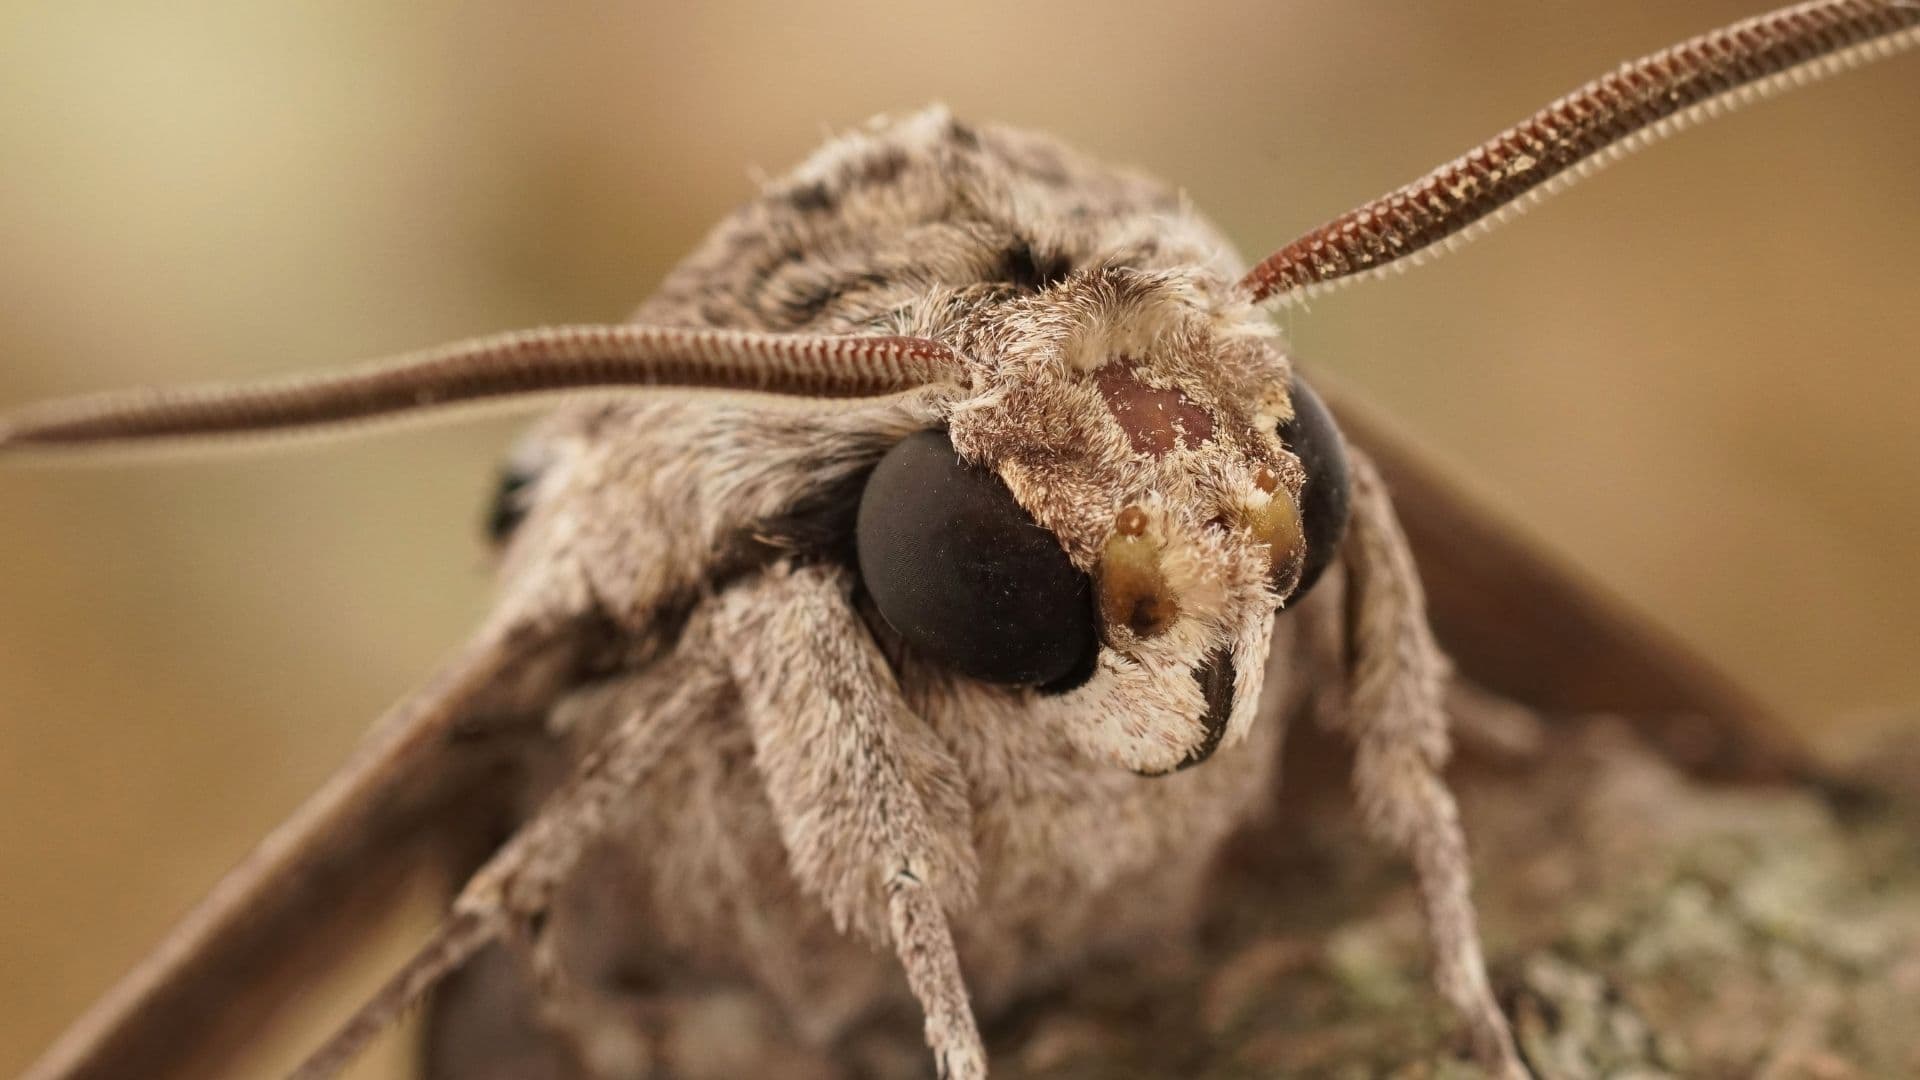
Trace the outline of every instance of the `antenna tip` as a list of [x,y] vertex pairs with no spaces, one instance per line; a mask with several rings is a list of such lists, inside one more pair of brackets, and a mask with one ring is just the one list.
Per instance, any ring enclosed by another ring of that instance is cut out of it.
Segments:
[[28,456],[31,451],[44,448],[57,441],[46,438],[48,425],[45,414],[33,407],[0,412],[0,461],[12,461]]

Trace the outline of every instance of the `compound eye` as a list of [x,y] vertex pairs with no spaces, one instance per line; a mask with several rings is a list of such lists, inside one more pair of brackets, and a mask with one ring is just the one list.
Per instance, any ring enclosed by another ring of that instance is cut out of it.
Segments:
[[1303,380],[1296,378],[1290,390],[1294,417],[1278,429],[1285,446],[1303,463],[1306,479],[1300,502],[1301,528],[1305,545],[1304,563],[1298,583],[1289,599],[1302,598],[1333,560],[1346,530],[1350,506],[1350,476],[1344,440],[1327,407]]
[[994,473],[962,461],[944,431],[923,431],[889,449],[869,478],[857,513],[856,542],[861,576],[882,617],[911,646],[963,675],[996,684],[1065,689],[1091,674],[1098,647],[1089,579],[1073,565],[1055,537],[1035,523]]

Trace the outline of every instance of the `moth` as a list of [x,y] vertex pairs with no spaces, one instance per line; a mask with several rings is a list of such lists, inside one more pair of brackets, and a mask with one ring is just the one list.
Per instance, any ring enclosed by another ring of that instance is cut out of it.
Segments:
[[[404,862],[421,836],[466,879],[432,938],[299,1071],[325,1077],[430,991],[429,1062],[439,1075],[692,1075],[672,1031],[743,987],[778,1020],[731,1074],[772,1075],[825,1053],[864,1019],[911,1003],[941,1077],[987,1075],[978,1022],[1097,956],[1179,936],[1191,923],[1213,854],[1264,800],[1288,724],[1329,723],[1353,742],[1355,797],[1369,831],[1410,859],[1433,944],[1433,977],[1482,1066],[1502,1077],[1527,1075],[1486,976],[1471,898],[1467,842],[1441,772],[1449,753],[1447,674],[1409,537],[1424,538],[1480,596],[1518,587],[1563,621],[1524,660],[1549,697],[1571,641],[1647,700],[1727,717],[1747,706],[1710,676],[1666,655],[1493,537],[1299,367],[1266,317],[1269,308],[1424,261],[1641,144],[1730,107],[1920,42],[1920,5],[1907,0],[1823,0],[1764,15],[1682,43],[1594,81],[1427,176],[1337,218],[1246,270],[1217,231],[1160,182],[1092,161],[1048,138],[924,111],[838,139],[721,224],[626,325],[562,327],[482,338],[332,373],[251,386],[145,391],[30,407],[0,416],[0,459],[103,446],[194,446],[491,404],[560,401],[509,461],[493,515],[500,583],[494,613],[444,668],[378,723],[359,752],[33,1068],[33,1077],[152,1075],[284,990],[343,883]],[[1724,750],[1766,758],[1766,748],[1730,739]]]

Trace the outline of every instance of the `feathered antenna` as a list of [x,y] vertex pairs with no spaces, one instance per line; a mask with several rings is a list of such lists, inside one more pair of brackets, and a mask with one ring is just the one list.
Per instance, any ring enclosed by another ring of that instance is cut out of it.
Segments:
[[882,396],[961,376],[965,364],[952,350],[932,339],[894,336],[816,336],[628,325],[559,327],[502,333],[379,360],[338,372],[297,376],[249,384],[127,391],[33,406],[0,417],[0,455],[27,449],[190,441],[323,429],[404,416],[455,405],[539,400],[557,392],[638,387],[692,387],[818,398]]
[[1255,302],[1277,298],[1283,303],[1304,299],[1330,287],[1403,270],[1459,246],[1610,163],[1688,126],[1794,86],[1803,85],[1920,44],[1920,0],[1815,0],[1756,17],[1693,38],[1632,63],[1591,82],[1429,174],[1313,229],[1256,265],[1238,285]]

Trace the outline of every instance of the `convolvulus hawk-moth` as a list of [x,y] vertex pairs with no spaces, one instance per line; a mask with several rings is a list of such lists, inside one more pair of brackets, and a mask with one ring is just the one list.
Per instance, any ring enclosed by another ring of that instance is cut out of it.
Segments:
[[[465,747],[521,737],[531,718],[572,776],[476,877],[433,947],[348,1035],[355,1038],[484,944],[512,942],[542,994],[591,996],[604,987],[567,952],[570,937],[630,958],[658,982],[707,964],[768,990],[816,1042],[898,989],[841,931],[896,946],[939,1059],[956,1076],[983,1069],[946,922],[953,921],[976,999],[989,1009],[1081,955],[1178,919],[1207,855],[1266,779],[1281,722],[1255,722],[1264,677],[1270,708],[1285,711],[1287,682],[1345,686],[1339,712],[1360,748],[1360,800],[1379,833],[1414,854],[1439,946],[1438,974],[1488,1062],[1518,1068],[1480,974],[1458,830],[1434,773],[1445,754],[1439,670],[1402,540],[1370,463],[1352,460],[1255,308],[1416,257],[1642,137],[1798,75],[1912,39],[1911,5],[1813,4],[1683,46],[1572,97],[1396,198],[1339,219],[1242,276],[1215,233],[1153,182],[1099,167],[1047,140],[925,113],[839,141],[724,226],[625,328],[580,328],[493,339],[361,374],[227,395],[151,396],[17,413],[0,438],[7,449],[328,423],[460,399],[659,383],[855,399],[830,409],[736,398],[625,395],[564,407],[530,442],[502,496],[503,606],[471,655],[386,727],[390,734],[245,874],[286,858],[304,872],[324,839],[390,811],[392,783],[454,773],[444,727],[461,720]],[[600,835],[648,838],[617,858],[627,933],[572,913],[554,891],[577,882],[582,844]],[[1345,605],[1276,612],[1333,565]],[[216,896],[209,925],[274,909],[270,891]],[[122,1026],[88,1027],[85,1052],[111,1052]],[[1115,819],[1143,825],[1123,843],[1099,844]],[[1327,635],[1346,642],[1337,663],[1311,649]],[[793,884],[753,870],[788,867]]]

